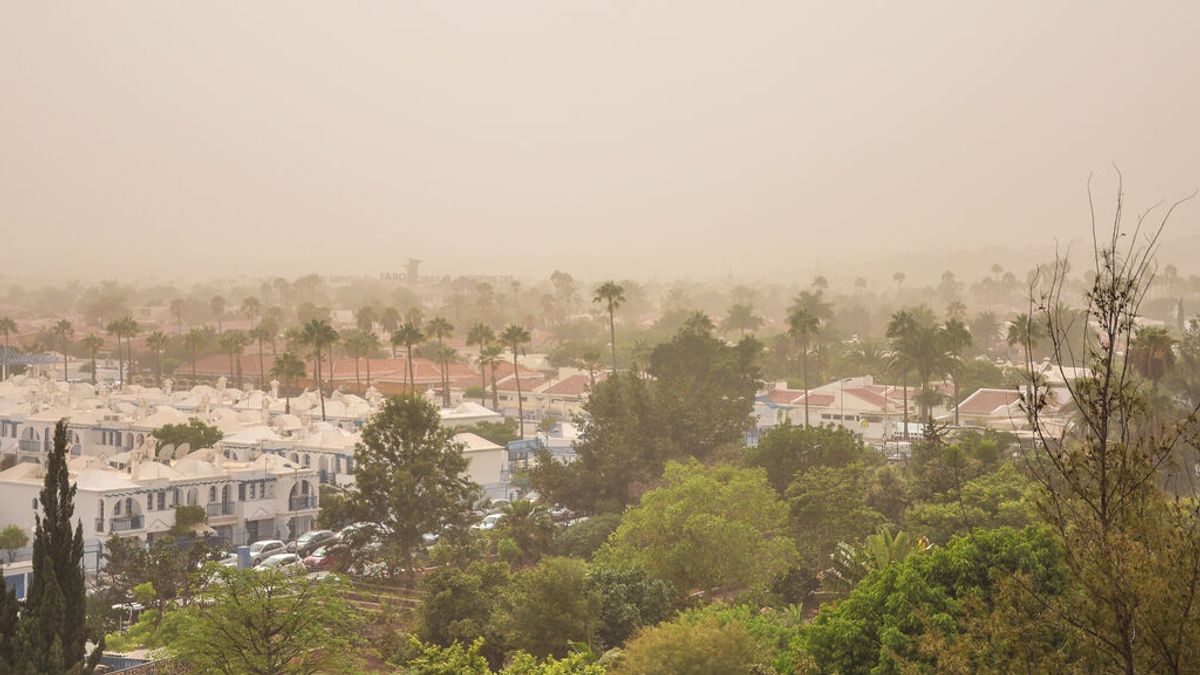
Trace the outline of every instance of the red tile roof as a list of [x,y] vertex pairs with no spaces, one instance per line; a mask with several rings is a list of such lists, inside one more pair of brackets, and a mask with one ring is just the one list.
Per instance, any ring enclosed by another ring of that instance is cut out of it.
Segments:
[[[590,391],[591,387],[590,377],[585,374],[575,374],[552,384],[542,392],[546,394],[570,396],[580,396]],[[595,381],[600,382],[605,375],[601,373],[597,373]]]

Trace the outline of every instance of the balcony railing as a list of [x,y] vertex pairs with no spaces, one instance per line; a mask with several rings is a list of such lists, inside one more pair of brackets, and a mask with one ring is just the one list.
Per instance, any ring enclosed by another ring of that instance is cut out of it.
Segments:
[[18,450],[25,452],[40,452],[42,449],[42,442],[35,439],[20,439],[18,442]]
[[137,515],[135,516],[115,517],[111,520],[110,527],[110,532],[118,532],[141,529],[143,528],[143,516]]
[[232,515],[234,510],[234,502],[216,502],[207,504],[206,509],[207,515],[211,517],[220,516]]
[[309,495],[307,496],[293,497],[289,499],[289,510],[294,511],[316,508],[317,504],[317,499],[315,495]]

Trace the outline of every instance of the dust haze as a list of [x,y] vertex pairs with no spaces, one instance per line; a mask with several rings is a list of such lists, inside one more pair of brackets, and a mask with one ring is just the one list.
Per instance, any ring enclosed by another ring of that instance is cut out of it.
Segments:
[[[8,282],[116,279],[182,281],[399,272],[411,256],[430,274],[498,274],[541,279],[557,268],[588,278],[809,280],[816,274],[846,281],[862,275],[883,286],[901,269],[914,281],[934,283],[943,270],[979,277],[994,263],[1022,271],[1086,234],[1088,173],[1110,188],[1114,163],[1126,173],[1133,206],[1179,197],[1200,186],[1198,59],[1191,58],[1200,6],[1192,2],[1128,3],[706,2],[582,2],[202,3],[5,3],[0,6],[0,208]],[[1178,213],[1162,260],[1190,274],[1199,211]]]

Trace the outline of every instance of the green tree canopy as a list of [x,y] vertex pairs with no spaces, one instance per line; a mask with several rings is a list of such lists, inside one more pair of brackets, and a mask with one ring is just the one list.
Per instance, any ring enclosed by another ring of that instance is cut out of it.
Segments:
[[468,463],[459,444],[453,441],[453,430],[442,428],[437,409],[417,394],[389,398],[364,427],[361,442],[356,449],[356,488],[347,495],[350,507],[361,519],[391,528],[380,552],[391,573],[405,570],[410,579],[415,575],[415,557],[425,533],[439,533],[448,527],[465,523],[478,487],[464,476]]
[[214,447],[223,437],[223,433],[217,428],[207,424],[197,418],[193,418],[184,424],[167,424],[152,431],[151,436],[156,439],[156,450],[168,445],[178,446],[187,443],[192,450]]
[[768,431],[756,445],[745,449],[744,456],[747,465],[765,468],[770,482],[780,494],[784,493],[798,471],[806,470],[815,466],[842,466],[854,462],[875,463],[879,461],[878,453],[868,450],[859,437],[848,429],[838,426],[806,427],[787,424]]
[[172,656],[191,671],[232,675],[245,673],[304,674],[323,672],[345,672],[354,666],[357,613],[346,601],[346,590],[338,577],[330,576],[315,580],[304,576],[276,570],[238,570],[216,565],[207,568],[212,580],[202,589],[203,602],[192,603],[186,610],[186,621],[177,639],[168,646]]
[[632,563],[641,564],[655,576],[671,582],[680,593],[696,589],[707,591],[734,591],[764,584],[784,569],[797,550],[787,535],[787,505],[776,495],[762,469],[741,469],[725,465],[708,468],[693,460],[687,463],[668,462],[661,486],[644,494],[639,505],[627,511],[621,525],[597,555],[597,561],[613,566]]

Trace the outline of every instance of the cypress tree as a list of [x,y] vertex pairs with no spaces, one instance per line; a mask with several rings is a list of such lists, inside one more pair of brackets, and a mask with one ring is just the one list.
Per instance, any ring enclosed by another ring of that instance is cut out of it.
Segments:
[[12,671],[19,673],[91,673],[102,653],[102,643],[85,660],[86,620],[86,598],[85,573],[82,566],[83,550],[82,524],[74,522],[74,497],[77,489],[70,481],[67,468],[67,427],[64,419],[56,425],[53,449],[48,458],[44,483],[39,501],[42,514],[37,516],[33,548],[33,575],[19,620],[12,652]]
[[13,663],[13,649],[16,641],[17,609],[18,604],[14,591],[6,590],[3,579],[2,568],[0,568],[0,673],[6,673],[10,671],[9,665]]

